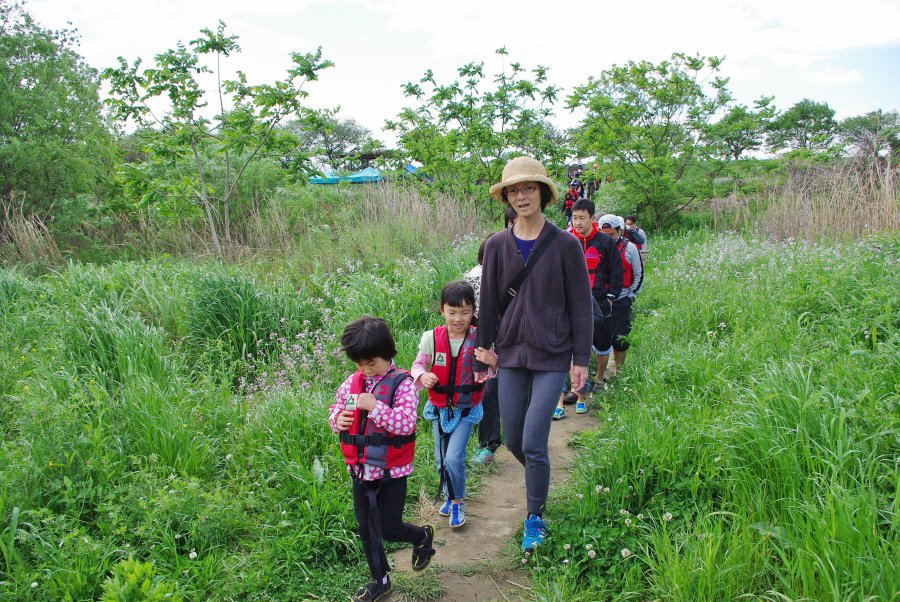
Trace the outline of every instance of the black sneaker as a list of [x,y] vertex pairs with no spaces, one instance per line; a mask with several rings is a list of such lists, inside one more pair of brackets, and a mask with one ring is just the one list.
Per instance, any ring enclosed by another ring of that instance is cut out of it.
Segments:
[[386,584],[374,580],[367,583],[362,587],[352,599],[353,602],[374,602],[391,592],[392,588],[389,576]]
[[433,526],[429,524],[423,527],[426,533],[426,539],[422,544],[413,546],[412,555],[412,569],[417,572],[425,569],[430,565],[432,556],[436,555],[433,545],[435,530]]
[[576,403],[578,397],[576,393],[569,393],[563,396],[563,401],[564,405],[571,405]]

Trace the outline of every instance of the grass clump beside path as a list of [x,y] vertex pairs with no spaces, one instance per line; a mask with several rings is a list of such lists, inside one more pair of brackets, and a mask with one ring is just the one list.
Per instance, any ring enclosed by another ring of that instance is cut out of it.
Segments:
[[[421,332],[437,324],[436,297],[442,285],[473,265],[478,241],[469,239],[444,247],[438,259],[424,254],[383,264],[349,258],[329,272],[279,274],[268,266],[225,267],[215,263],[167,260],[118,263],[102,266],[71,265],[35,279],[15,270],[0,270],[0,485],[0,600],[223,600],[342,599],[368,578],[363,557],[359,552],[349,484],[337,442],[324,419],[337,387],[353,366],[336,351],[343,325],[362,314],[382,316],[390,321],[400,352],[398,366],[410,367]],[[420,488],[436,491],[430,425],[423,421],[416,470],[410,482],[411,504]],[[420,585],[433,596],[434,579],[396,586],[401,594]]]
[[644,291],[635,305],[636,325],[626,367],[612,391],[596,398],[607,413],[603,428],[578,440],[583,449],[573,481],[550,506],[551,538],[533,561],[541,600],[669,600],[676,601],[767,600],[892,601],[900,598],[900,515],[897,511],[900,451],[900,239],[872,238],[848,244],[827,246],[796,242],[780,243],[696,232],[655,242]]

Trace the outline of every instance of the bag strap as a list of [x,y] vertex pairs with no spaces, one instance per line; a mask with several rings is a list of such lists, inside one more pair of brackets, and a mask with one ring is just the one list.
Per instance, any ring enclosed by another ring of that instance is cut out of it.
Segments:
[[500,308],[500,312],[501,319],[510,304],[527,277],[530,273],[552,241],[560,231],[558,228],[553,228],[537,248],[532,251],[526,264],[522,270],[518,273],[511,283],[505,295],[501,301]]

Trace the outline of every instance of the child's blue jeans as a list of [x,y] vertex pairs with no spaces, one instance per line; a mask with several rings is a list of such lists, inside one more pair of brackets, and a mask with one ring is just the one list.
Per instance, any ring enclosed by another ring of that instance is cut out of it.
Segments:
[[[473,425],[465,420],[461,420],[449,435],[449,439],[443,460],[446,465],[450,482],[453,492],[453,499],[461,499],[465,498],[466,475],[465,471],[466,449]],[[435,454],[438,473],[440,476],[442,468],[441,454],[442,438],[439,420],[432,420],[435,445]],[[445,484],[444,495],[450,495]]]

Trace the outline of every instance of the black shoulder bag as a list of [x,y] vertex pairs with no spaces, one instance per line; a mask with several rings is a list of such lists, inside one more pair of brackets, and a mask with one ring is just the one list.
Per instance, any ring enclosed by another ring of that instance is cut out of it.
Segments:
[[552,241],[560,231],[558,228],[552,228],[545,239],[532,251],[526,264],[520,272],[516,276],[508,288],[507,293],[500,302],[500,309],[499,314],[501,319],[527,277]]

